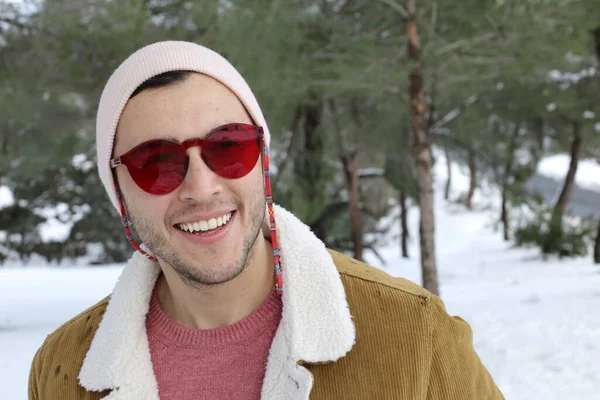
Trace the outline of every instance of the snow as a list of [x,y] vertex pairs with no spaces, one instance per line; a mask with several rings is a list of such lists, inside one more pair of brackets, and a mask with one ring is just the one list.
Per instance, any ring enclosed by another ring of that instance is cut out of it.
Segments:
[[[55,241],[61,242],[67,239],[75,222],[80,220],[91,210],[88,204],[74,208],[74,213],[71,215],[68,204],[64,203],[59,203],[55,205],[46,207],[38,207],[33,211],[47,220],[38,225],[38,231],[43,242],[46,243]],[[0,185],[0,209],[11,206],[15,204],[15,199],[12,190],[5,185]],[[88,168],[87,161],[80,159],[78,167],[84,168]],[[20,207],[25,207],[26,203],[22,198],[19,202]],[[5,237],[6,232],[0,230],[0,240]]]
[[[600,267],[593,265],[589,259],[543,262],[535,250],[510,249],[510,245],[502,242],[500,232],[494,232],[488,211],[466,212],[453,206],[437,206],[437,257],[441,295],[450,314],[461,316],[469,322],[474,331],[474,345],[479,355],[507,399],[594,399],[600,386],[600,319]],[[380,251],[380,255],[388,261],[382,269],[395,276],[402,276],[418,283],[422,282],[418,262],[418,241],[414,239],[409,252],[413,259],[407,260],[398,259],[398,248],[390,248]],[[410,225],[413,233],[417,232],[418,211],[412,211]],[[369,262],[378,266],[378,260],[373,258]]]
[[71,224],[66,224],[62,222],[55,218],[51,218],[39,225],[39,230],[42,241],[46,243],[54,241],[58,242],[62,242],[66,240],[70,234],[72,228]]
[[[477,211],[467,212],[460,206],[444,202],[441,196],[445,176],[443,155],[436,155],[438,162],[436,168],[436,244],[441,296],[450,314],[462,316],[473,327],[475,349],[507,399],[540,400],[595,399],[600,388],[600,270],[589,258],[542,261],[535,250],[514,249],[502,241],[500,232],[493,229],[497,216],[497,190],[487,187],[476,195]],[[124,265],[113,265],[100,267],[50,268],[41,265],[27,268],[0,268],[0,356],[4,362],[0,362],[0,399],[26,399],[27,380],[32,357],[47,334],[109,293]],[[418,211],[412,208],[409,215],[409,225],[413,236],[409,248],[411,259],[406,260],[399,257],[398,222],[388,242],[382,242],[379,252],[386,261],[385,266],[371,253],[367,253],[367,261],[391,274],[421,283],[418,253]],[[468,176],[457,166],[453,166],[453,198],[467,190]],[[559,165],[546,161],[548,169],[564,174]]]
[[[584,159],[579,161],[578,167],[575,180],[577,185],[583,188],[598,191],[600,191],[600,164],[594,160],[590,159]],[[558,180],[562,181],[565,179],[570,161],[569,155],[565,154],[552,155],[541,160],[538,167],[538,173],[541,175]]]
[[11,190],[7,186],[1,185],[0,186],[0,209],[14,205],[14,196]]
[[94,165],[93,161],[89,160],[86,154],[77,154],[72,157],[72,165],[76,168],[84,172],[87,172],[91,170],[94,166]]
[[59,204],[49,207],[34,209],[37,214],[46,218],[46,221],[40,224],[38,228],[42,241],[46,243],[53,241],[62,242],[68,238],[72,228],[72,223],[67,223],[60,221],[59,216],[68,213],[68,205],[65,203],[59,203]]
[[[596,68],[592,66],[591,67],[585,68],[578,72],[564,72],[557,70],[551,70],[548,74],[549,81],[562,82],[570,82],[574,83],[578,82],[582,79],[592,77],[596,75]],[[580,60],[576,58],[571,58],[571,62],[572,61],[578,62]]]
[[363,168],[359,169],[358,174],[361,177],[374,177],[383,176],[385,171],[381,168]]
[[71,318],[108,294],[119,276],[122,266],[107,266],[98,268],[91,267],[83,268],[49,268],[45,267],[11,268],[0,269],[0,357],[3,361],[0,365],[0,399],[26,399],[28,372],[34,353],[49,333]]

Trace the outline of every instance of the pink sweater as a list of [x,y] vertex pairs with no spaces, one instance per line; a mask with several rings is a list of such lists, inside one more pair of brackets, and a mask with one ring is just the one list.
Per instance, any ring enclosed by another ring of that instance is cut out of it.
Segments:
[[281,317],[282,305],[280,297],[274,291],[259,308],[242,320],[230,326],[211,330],[196,330],[183,327],[172,320],[165,314],[160,305],[156,290],[154,289],[146,322],[152,361],[161,400],[212,399],[259,399],[263,381],[269,350]]

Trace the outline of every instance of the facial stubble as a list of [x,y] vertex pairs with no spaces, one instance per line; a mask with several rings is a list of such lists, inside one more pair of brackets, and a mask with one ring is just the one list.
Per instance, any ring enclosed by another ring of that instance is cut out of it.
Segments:
[[250,211],[248,215],[250,223],[238,259],[229,264],[214,265],[209,269],[200,262],[187,260],[179,254],[167,239],[135,205],[131,207],[125,202],[126,210],[134,228],[142,241],[156,257],[163,261],[176,272],[185,284],[198,289],[210,287],[231,281],[241,274],[247,266],[255,261],[257,254],[257,242],[260,238],[263,224],[266,214],[266,199],[259,193],[247,197],[257,199],[248,205]]

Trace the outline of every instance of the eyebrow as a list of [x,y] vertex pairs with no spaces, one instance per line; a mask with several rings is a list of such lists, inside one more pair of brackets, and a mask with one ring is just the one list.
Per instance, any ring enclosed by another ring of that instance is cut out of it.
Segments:
[[[182,142],[174,136],[169,135],[165,136],[164,136],[153,139],[147,139],[150,140],[157,140],[159,139],[173,141],[181,144]],[[205,135],[207,135],[212,132],[217,128],[224,125],[237,123],[235,122],[225,122],[217,124],[208,131]],[[199,137],[201,136],[196,136]]]
[[175,136],[171,136],[170,135],[162,137],[160,139],[172,141],[179,143],[181,143]]

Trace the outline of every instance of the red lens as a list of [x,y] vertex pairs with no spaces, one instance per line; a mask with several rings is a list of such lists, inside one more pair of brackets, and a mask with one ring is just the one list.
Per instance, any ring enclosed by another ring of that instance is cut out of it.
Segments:
[[220,176],[229,179],[237,179],[246,175],[253,169],[257,162],[260,152],[260,144],[258,138],[258,133],[257,128],[249,125],[231,124],[214,131],[203,141],[201,151],[202,157],[208,166],[216,173]]
[[163,140],[155,140],[139,145],[126,155],[126,164],[132,178],[141,189],[149,193],[156,195],[161,195],[169,193],[177,188],[182,182],[187,171],[188,163],[185,148],[181,145],[175,142]]
[[204,139],[191,139],[181,144],[173,141],[163,140],[153,140],[142,143],[125,154],[121,158],[121,162],[126,165],[132,178],[141,189],[151,194],[160,195],[169,193],[176,189],[183,181],[187,172],[189,161],[187,154],[187,149],[194,146],[201,146],[201,157],[210,169],[220,176],[227,179],[237,179],[246,175],[253,169],[257,162],[260,154],[259,128],[251,125],[241,124],[227,124],[214,130]]

